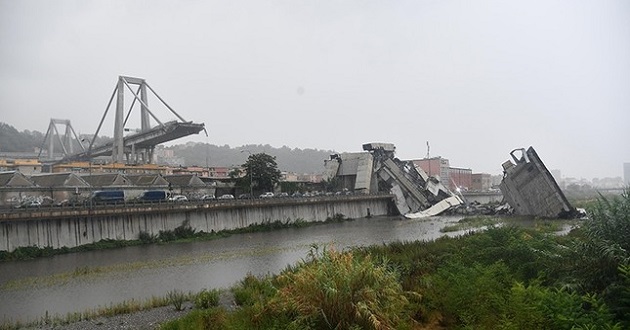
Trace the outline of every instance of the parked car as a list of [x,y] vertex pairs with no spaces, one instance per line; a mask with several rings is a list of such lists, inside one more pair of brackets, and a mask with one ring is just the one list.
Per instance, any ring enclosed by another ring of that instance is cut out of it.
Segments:
[[299,192],[294,192],[291,196],[291,197],[296,198],[302,197],[302,194]]
[[273,192],[266,192],[262,194],[261,193],[260,198],[273,198],[274,196]]
[[65,199],[54,203],[53,205],[57,207],[65,207],[70,205],[70,201],[67,199]]
[[203,195],[200,199],[201,200],[212,200],[216,199],[215,195],[211,194],[205,194],[207,195]]
[[180,202],[188,201],[188,198],[186,196],[182,195],[174,195],[168,199],[169,201]]
[[275,197],[280,198],[288,198],[289,196],[290,195],[286,192],[281,192],[281,193],[275,196]]
[[220,200],[227,200],[234,199],[234,196],[230,194],[224,194],[217,198]]
[[41,202],[36,200],[30,200],[32,201],[27,201],[19,205],[20,208],[38,208],[42,206]]
[[238,199],[249,199],[251,198],[250,194],[246,193],[244,194],[240,194],[238,197]]

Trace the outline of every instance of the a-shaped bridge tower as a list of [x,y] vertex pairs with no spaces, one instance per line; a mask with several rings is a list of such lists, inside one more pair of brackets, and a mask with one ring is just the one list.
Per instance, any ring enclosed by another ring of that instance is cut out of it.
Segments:
[[[113,163],[125,163],[132,164],[151,163],[155,146],[159,144],[186,136],[198,133],[205,129],[203,123],[195,123],[187,121],[170,107],[150,86],[145,79],[123,76],[119,76],[117,84],[110,98],[106,109],[95,133],[89,142],[87,150],[65,157],[63,161],[87,160],[95,157],[111,155]],[[113,141],[101,146],[94,146],[95,141],[101,129],[115,96],[116,96],[116,106]],[[179,120],[162,123],[149,107],[148,99],[149,91]],[[140,104],[140,129],[136,130],[125,128],[136,103]],[[129,110],[125,113],[125,89],[127,89],[133,97]],[[151,127],[151,118],[157,122],[157,126]],[[124,131],[136,131],[130,135],[124,136]],[[130,86],[137,86],[136,91]]]

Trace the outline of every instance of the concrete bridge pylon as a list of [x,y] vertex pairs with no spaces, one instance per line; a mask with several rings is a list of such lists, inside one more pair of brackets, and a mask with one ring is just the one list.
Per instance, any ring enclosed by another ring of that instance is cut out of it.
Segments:
[[[44,149],[44,145],[48,142],[48,146],[47,151],[48,155],[48,159],[53,159],[54,155],[55,141],[57,141],[62,150],[64,157],[66,157],[74,153],[74,146],[73,141],[77,143],[83,150],[85,150],[79,138],[73,128],[70,120],[64,119],[55,119],[51,118],[50,122],[39,152],[38,159]],[[63,137],[59,134],[59,130],[57,129],[57,125],[65,125],[65,131]]]
[[[156,145],[192,134],[196,134],[205,129],[204,124],[187,121],[168,105],[143,78],[124,76],[119,77],[97,129],[89,143],[89,147],[80,152],[65,157],[64,161],[86,160],[101,156],[111,156],[114,163],[140,164],[152,163],[154,150]],[[113,141],[99,147],[94,145],[115,97],[116,99]],[[149,106],[147,97],[151,94],[177,118],[177,120],[162,123]],[[140,105],[140,129],[125,128],[136,103]],[[133,101],[125,115],[125,90],[130,93]],[[158,124],[151,127],[151,118]],[[125,137],[124,132],[133,132]]]

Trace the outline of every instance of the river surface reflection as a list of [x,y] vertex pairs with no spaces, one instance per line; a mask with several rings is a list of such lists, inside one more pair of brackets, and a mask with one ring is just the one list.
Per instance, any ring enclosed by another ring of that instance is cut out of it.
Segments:
[[264,232],[233,235],[229,237],[203,242],[139,246],[62,255],[36,260],[0,263],[0,323],[35,320],[45,315],[64,315],[110,305],[133,299],[143,301],[153,296],[163,296],[172,290],[197,292],[205,288],[226,288],[236,283],[249,273],[256,275],[276,273],[306,257],[308,251],[313,244],[332,246],[339,250],[350,247],[380,244],[396,241],[431,240],[444,235],[438,231],[447,224],[458,221],[461,217],[438,217],[410,220],[397,217],[376,217],[368,219],[364,218],[346,222],[322,224],[301,228],[293,228]]

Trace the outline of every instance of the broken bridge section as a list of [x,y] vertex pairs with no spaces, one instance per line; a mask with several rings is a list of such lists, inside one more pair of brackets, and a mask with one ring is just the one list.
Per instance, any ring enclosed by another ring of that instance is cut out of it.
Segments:
[[[161,96],[157,94],[145,79],[120,75],[97,129],[92,138],[88,139],[89,145],[88,149],[74,154],[66,155],[62,162],[68,162],[82,160],[89,160],[95,157],[111,155],[113,163],[139,164],[151,163],[156,145],[190,135],[205,131],[205,124],[187,121],[163,100]],[[94,145],[115,97],[116,99],[113,141],[101,146]],[[153,96],[177,119],[163,123],[150,108],[148,99],[149,95]],[[130,128],[128,120],[137,104],[140,104],[140,128]],[[125,89],[133,97],[128,110],[125,115]],[[151,119],[158,124],[152,127]],[[134,132],[125,136],[125,132]],[[133,90],[132,85],[138,87]]]
[[408,161],[402,161],[394,157],[395,151],[395,145],[388,143],[369,143],[363,145],[364,152],[336,154],[326,161],[326,178],[330,180],[336,180],[338,185],[343,188],[361,194],[373,194],[381,192],[387,192],[396,196],[395,203],[399,213],[409,218],[417,218],[436,215],[455,205],[463,203],[459,197],[454,195],[435,178],[428,175],[420,168]]
[[527,150],[523,148],[513,150],[510,154],[514,162],[509,160],[503,163],[504,175],[499,187],[506,201],[514,210],[516,214],[549,218],[574,218],[580,214],[571,206],[551,174],[547,169],[533,147],[530,146]]

